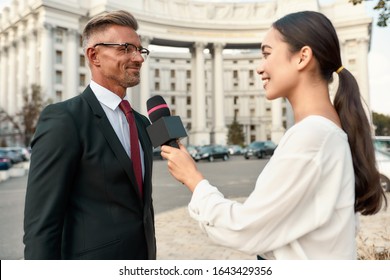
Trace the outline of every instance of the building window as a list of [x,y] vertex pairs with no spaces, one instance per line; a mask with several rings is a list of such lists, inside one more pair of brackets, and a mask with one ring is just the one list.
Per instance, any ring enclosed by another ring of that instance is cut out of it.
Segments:
[[191,84],[189,83],[188,82],[186,86],[187,92],[190,92],[191,90]]
[[79,79],[79,86],[85,86],[86,82],[86,75],[84,74],[80,74]]
[[171,99],[171,105],[175,105],[176,104],[175,101],[176,101],[175,96],[172,96]]
[[57,89],[56,94],[56,99],[58,100],[62,100],[62,91],[58,91]]
[[58,84],[62,84],[62,71],[57,70],[56,73],[56,83]]
[[55,31],[55,42],[61,44],[63,43],[64,39],[63,40],[64,36],[64,29],[60,28],[57,28]]
[[155,77],[159,78],[160,77],[160,73],[159,69],[155,69]]
[[192,117],[191,112],[192,111],[188,109],[187,112],[187,116],[186,114],[187,118],[191,118]]
[[234,105],[237,105],[238,103],[238,99],[239,97],[238,96],[234,96]]
[[186,78],[191,78],[191,71],[190,70],[186,70]]
[[56,53],[56,63],[58,64],[62,64],[62,51],[57,50]]
[[175,109],[173,109],[172,108],[171,113],[172,116],[176,115],[176,113]]
[[233,78],[237,79],[238,77],[238,72],[239,71],[235,70],[233,72]]
[[240,110],[236,109],[234,111],[234,117],[236,120],[239,115],[239,111]]
[[186,103],[187,105],[191,105],[191,98],[189,95],[186,99]]
[[158,91],[160,90],[160,83],[159,82],[155,82],[155,90]]
[[176,89],[175,83],[171,83],[171,91],[175,91]]
[[83,47],[83,39],[81,35],[79,35],[79,47]]
[[85,67],[85,59],[84,55],[80,55],[79,59],[79,63],[80,67]]
[[171,78],[175,78],[175,70],[171,70],[170,73]]
[[250,112],[250,117],[255,117],[255,109],[251,109]]
[[249,76],[252,80],[254,77],[254,70],[250,70],[249,72]]
[[250,125],[250,129],[251,131],[255,131],[255,125]]

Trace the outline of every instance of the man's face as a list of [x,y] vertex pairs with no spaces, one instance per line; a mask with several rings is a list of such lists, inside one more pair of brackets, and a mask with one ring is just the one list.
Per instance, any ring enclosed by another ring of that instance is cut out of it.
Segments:
[[126,50],[126,46],[106,45],[94,45],[101,43],[121,44],[128,43],[137,47],[141,46],[139,35],[131,28],[123,26],[113,25],[102,32],[94,36],[90,39],[91,45],[94,46],[95,56],[91,66],[92,70],[93,79],[103,86],[117,93],[119,88],[126,90],[126,88],[136,86],[140,81],[140,69],[144,59],[138,51],[133,49],[130,47]]

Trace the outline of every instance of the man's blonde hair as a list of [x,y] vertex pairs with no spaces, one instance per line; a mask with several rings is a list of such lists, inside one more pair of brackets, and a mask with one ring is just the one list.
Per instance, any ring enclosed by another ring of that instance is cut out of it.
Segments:
[[116,25],[125,26],[129,27],[136,31],[138,28],[138,23],[134,16],[130,13],[126,11],[122,10],[117,10],[119,11],[114,11],[98,15],[90,19],[86,25],[83,31],[82,38],[83,36],[83,48],[85,52],[88,43],[90,38],[96,33],[103,31],[108,27],[112,25]]

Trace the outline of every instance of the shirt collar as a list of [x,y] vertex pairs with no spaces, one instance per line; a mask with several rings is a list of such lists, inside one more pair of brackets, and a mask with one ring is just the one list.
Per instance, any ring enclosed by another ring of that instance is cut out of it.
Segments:
[[[97,98],[99,102],[103,104],[109,108],[114,111],[119,105],[122,100],[120,97],[113,92],[102,86],[92,80],[91,79],[90,86],[91,88]],[[127,95],[122,99],[124,100],[128,100]]]

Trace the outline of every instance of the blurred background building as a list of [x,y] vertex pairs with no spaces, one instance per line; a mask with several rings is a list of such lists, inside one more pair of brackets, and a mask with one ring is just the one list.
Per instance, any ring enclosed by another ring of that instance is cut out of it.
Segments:
[[[11,116],[18,114],[23,106],[23,92],[31,93],[31,86],[35,84],[40,86],[45,99],[57,102],[70,98],[81,93],[90,81],[89,71],[81,48],[81,35],[84,25],[92,16],[112,10],[123,9],[129,11],[137,18],[143,47],[151,49],[151,54],[142,67],[140,85],[127,91],[132,103],[137,110],[146,115],[146,102],[149,97],[158,94],[164,97],[174,115],[180,115],[188,133],[187,144],[199,145],[210,144],[227,144],[227,127],[235,119],[242,125],[246,144],[256,140],[272,140],[277,144],[285,131],[293,122],[289,104],[284,100],[266,101],[260,77],[255,71],[261,61],[260,54],[261,40],[273,21],[287,13],[302,10],[315,10],[326,14],[334,23],[339,36],[344,64],[357,78],[369,115],[368,56],[370,42],[372,18],[367,15],[364,4],[355,6],[345,0],[337,0],[330,4],[322,5],[316,0],[218,1],[186,0],[66,0],[11,0],[10,5],[0,10],[0,110]],[[12,122],[2,121],[0,125],[0,134],[8,145],[18,144],[18,138],[14,136]],[[331,93],[337,88],[337,76],[336,83],[331,85]]]

